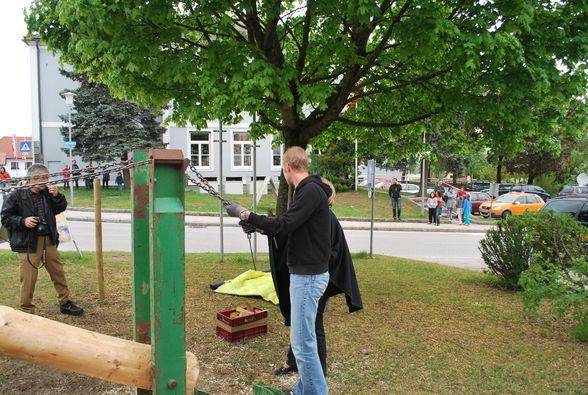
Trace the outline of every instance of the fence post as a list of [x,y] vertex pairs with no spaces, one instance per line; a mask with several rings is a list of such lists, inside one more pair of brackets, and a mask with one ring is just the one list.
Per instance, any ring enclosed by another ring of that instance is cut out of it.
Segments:
[[[150,241],[149,220],[150,216],[149,207],[149,165],[139,166],[131,169],[131,199],[132,205],[131,209],[132,223],[131,227],[132,237],[132,261],[133,293],[132,297],[133,307],[133,332],[134,340],[141,343],[151,344],[150,329],[151,325],[150,314],[150,284],[149,261]],[[148,159],[148,151],[133,151],[133,161],[138,162]],[[136,395],[142,395],[151,394],[153,391],[137,388]]]
[[97,278],[99,294],[99,300],[105,300],[104,274],[103,265],[102,227],[101,212],[101,192],[100,177],[93,178],[94,205],[95,225],[95,236],[96,262]]
[[181,150],[150,149],[149,156],[152,160],[149,176],[149,237],[151,335],[153,371],[153,393],[158,394],[186,394],[186,373],[184,309],[185,305],[184,293],[185,255],[185,216],[184,194],[185,188],[185,171],[188,165]]

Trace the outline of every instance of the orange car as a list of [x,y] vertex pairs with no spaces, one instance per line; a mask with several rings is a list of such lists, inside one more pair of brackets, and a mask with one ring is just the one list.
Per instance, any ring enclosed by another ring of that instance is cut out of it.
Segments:
[[529,193],[520,193],[512,192],[500,196],[494,200],[483,202],[480,206],[480,214],[485,217],[502,218],[504,219],[511,215],[520,215],[527,211],[539,211],[545,203],[538,195]]

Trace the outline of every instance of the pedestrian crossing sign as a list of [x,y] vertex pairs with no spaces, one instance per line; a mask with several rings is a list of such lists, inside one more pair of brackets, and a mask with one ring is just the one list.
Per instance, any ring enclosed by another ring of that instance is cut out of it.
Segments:
[[23,153],[27,153],[31,152],[31,142],[29,141],[21,141],[20,144],[20,152]]

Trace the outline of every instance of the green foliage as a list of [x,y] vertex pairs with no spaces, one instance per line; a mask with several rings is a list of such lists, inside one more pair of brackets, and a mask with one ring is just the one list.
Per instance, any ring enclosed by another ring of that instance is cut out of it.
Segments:
[[[180,125],[189,122],[200,128],[209,119],[219,119],[234,124],[242,111],[259,114],[253,129],[254,137],[280,132],[287,146],[306,144],[329,129],[336,137],[359,138],[362,151],[393,150],[398,141],[407,142],[395,159],[406,158],[422,149],[421,134],[434,128],[445,131],[456,130],[468,138],[480,134],[485,144],[500,153],[523,145],[527,131],[548,136],[562,128],[575,128],[576,122],[563,122],[571,111],[585,122],[585,101],[575,99],[585,97],[587,43],[585,36],[587,25],[583,3],[571,1],[547,2],[536,0],[494,2],[491,7],[481,2],[430,1],[426,2],[397,2],[370,0],[257,2],[213,0],[205,2],[176,2],[120,0],[34,0],[26,16],[29,33],[38,33],[51,50],[59,51],[62,60],[110,87],[112,94],[160,107],[174,100],[170,120]],[[359,101],[355,111],[344,111],[350,104]],[[285,188],[279,199],[285,203]]]
[[353,142],[345,139],[341,139],[333,142],[320,154],[311,154],[310,173],[319,175],[330,180],[333,184],[337,192],[341,192],[350,191],[354,186],[355,151]]
[[487,232],[485,238],[481,240],[479,248],[482,254],[482,258],[488,267],[487,271],[496,274],[503,280],[503,284],[506,288],[513,289],[519,289],[519,279],[523,271],[528,268],[533,249],[533,241],[527,237],[530,228],[534,218],[531,214],[527,214],[520,216],[511,216],[505,220],[499,221],[496,226],[496,229],[492,229]]
[[583,329],[588,319],[588,263],[586,246],[583,245],[583,239],[588,233],[587,229],[570,216],[547,211],[541,212],[535,216],[534,226],[530,228],[527,237],[534,241],[530,268],[522,274],[519,283],[523,289],[523,296],[526,308],[529,312],[536,313],[543,300],[548,299],[552,300],[552,311],[559,317],[571,312]]
[[[61,71],[64,75],[80,83],[79,89],[74,90],[75,95],[74,100],[75,112],[71,114],[72,126],[72,140],[78,142],[72,153],[80,155],[84,161],[93,161],[97,162],[110,161],[120,158],[125,159],[130,151],[137,149],[163,148],[162,138],[165,128],[161,126],[158,118],[163,114],[150,107],[143,107],[131,102],[111,97],[108,86],[97,82],[90,81],[85,74],[78,74]],[[69,131],[67,127],[61,127],[62,137],[67,140]],[[62,120],[67,121],[67,116],[61,116]]]

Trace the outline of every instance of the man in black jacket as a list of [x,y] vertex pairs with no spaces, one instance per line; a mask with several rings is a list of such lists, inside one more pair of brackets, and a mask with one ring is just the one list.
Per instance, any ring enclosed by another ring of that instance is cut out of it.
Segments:
[[330,187],[322,182],[318,176],[309,176],[308,171],[308,156],[301,147],[291,147],[284,154],[283,174],[286,182],[295,187],[294,197],[288,211],[282,216],[274,219],[252,213],[236,203],[231,203],[225,207],[229,215],[237,217],[255,227],[275,236],[288,236],[286,261],[290,275],[291,327],[290,335],[292,348],[297,362],[300,378],[290,392],[297,394],[328,394],[328,388],[318,355],[315,325],[318,303],[326,288],[329,281],[329,260],[331,252],[331,230],[328,198],[331,193]]
[[[44,265],[50,276],[58,295],[61,314],[80,315],[84,312],[69,299],[70,294],[63,267],[57,248],[59,242],[55,216],[66,210],[67,202],[63,194],[58,192],[58,188],[54,185],[47,186],[43,185],[14,191],[9,195],[2,208],[1,219],[2,223],[8,230],[11,250],[18,253],[20,269],[20,309],[26,312],[35,313],[35,306],[32,302],[39,269]],[[33,164],[27,171],[27,175],[36,177],[29,180],[29,184],[48,182],[48,170],[43,164]]]
[[392,184],[390,185],[388,193],[392,201],[392,205],[393,217],[394,220],[400,220],[401,214],[401,194],[402,186],[398,183],[397,178],[393,178]]

